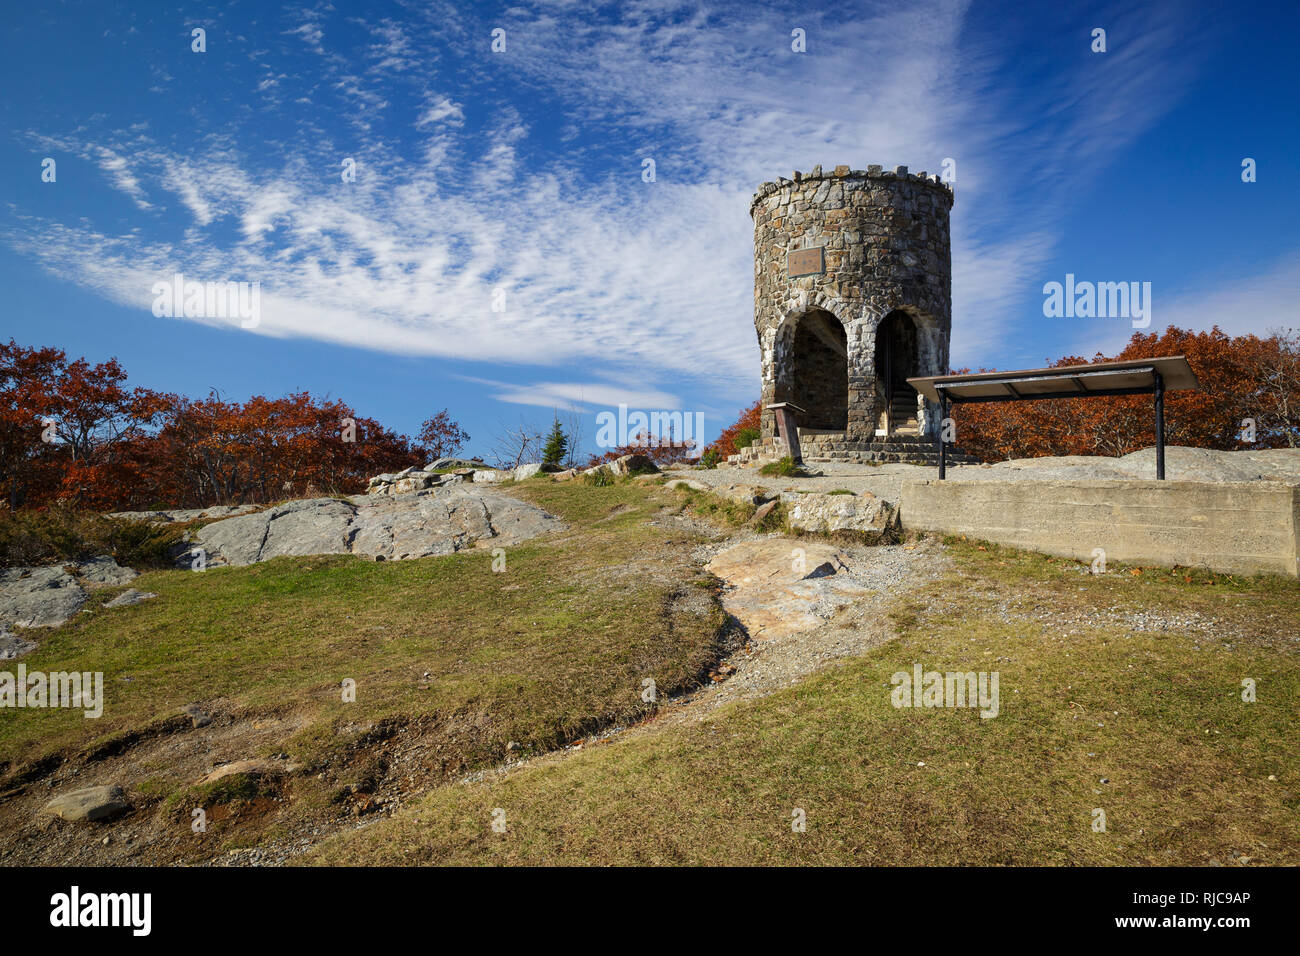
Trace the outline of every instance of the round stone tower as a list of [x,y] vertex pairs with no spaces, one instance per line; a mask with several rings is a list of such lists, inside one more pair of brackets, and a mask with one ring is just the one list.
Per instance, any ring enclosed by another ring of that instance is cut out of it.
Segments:
[[769,406],[783,402],[793,415],[804,456],[816,459],[906,458],[899,450],[929,451],[931,426],[925,401],[905,382],[908,377],[947,374],[951,325],[951,266],[949,216],[954,192],[936,176],[909,174],[907,168],[854,170],[842,165],[825,174],[821,167],[761,185],[750,206],[755,232],[755,324],[762,353],[762,447],[773,450],[777,415]]

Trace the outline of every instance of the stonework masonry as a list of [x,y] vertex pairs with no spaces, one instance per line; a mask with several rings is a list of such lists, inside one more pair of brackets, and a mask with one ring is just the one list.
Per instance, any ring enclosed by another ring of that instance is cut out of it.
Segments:
[[[755,324],[761,351],[763,405],[786,401],[795,405],[801,440],[815,442],[825,457],[851,459],[893,437],[928,435],[933,428],[924,399],[902,381],[907,377],[947,373],[951,327],[951,261],[949,219],[954,192],[937,177],[871,166],[865,171],[841,166],[826,174],[821,167],[761,185],[750,206],[755,232]],[[787,265],[790,252],[822,247],[824,272],[794,277]],[[761,443],[769,448],[776,433],[773,412],[764,408]]]

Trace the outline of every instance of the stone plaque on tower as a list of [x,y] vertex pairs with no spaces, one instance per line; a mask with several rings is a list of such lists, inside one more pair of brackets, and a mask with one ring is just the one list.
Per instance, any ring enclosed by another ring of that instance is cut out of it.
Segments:
[[808,249],[792,250],[787,253],[787,273],[791,278],[812,275],[820,275],[825,271],[823,246]]

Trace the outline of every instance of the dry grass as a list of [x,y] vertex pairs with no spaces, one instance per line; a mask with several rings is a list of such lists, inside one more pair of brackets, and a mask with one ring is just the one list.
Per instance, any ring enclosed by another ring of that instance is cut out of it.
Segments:
[[[389,821],[332,840],[314,855],[317,863],[1057,865],[1082,864],[1296,864],[1300,859],[1295,701],[1300,690],[1296,637],[1300,634],[1300,593],[1293,582],[1126,569],[1100,578],[1080,573],[1079,565],[968,542],[953,542],[956,571],[940,590],[945,600],[911,599],[895,608],[899,639],[864,657],[758,702],[732,706],[693,726],[648,727],[563,759],[548,758],[485,782],[441,788]],[[1001,715],[984,721],[973,710],[894,708],[889,676],[918,662],[928,669],[1000,672]],[[1257,681],[1258,702],[1243,703],[1241,680]],[[490,829],[494,808],[506,811],[506,833]],[[796,808],[807,813],[807,832],[791,830]],[[1106,811],[1106,832],[1092,830],[1096,807]]]
[[[323,804],[370,773],[384,776],[386,742],[403,730],[420,737],[430,757],[422,771],[437,779],[504,760],[511,742],[519,753],[545,751],[612,722],[637,721],[650,709],[639,697],[642,679],[652,674],[663,694],[689,686],[717,659],[722,611],[685,556],[694,540],[680,531],[650,525],[657,490],[629,484],[597,489],[538,481],[514,491],[569,520],[570,532],[506,549],[506,571],[494,573],[491,549],[405,562],[372,563],[350,556],[282,558],[249,567],[145,573],[132,586],[156,592],[159,598],[134,607],[96,610],[43,637],[39,649],[23,660],[29,670],[104,672],[105,716],[95,721],[67,709],[6,711],[0,723],[0,791],[59,766],[88,766],[122,750],[127,761],[138,740],[189,731],[177,708],[192,702],[216,702],[222,714],[251,725],[292,713],[292,729],[257,752],[283,752],[303,770],[295,785],[298,797]],[[195,779],[162,760],[143,788],[146,803],[187,791]],[[339,684],[347,677],[357,682],[356,703],[343,703]]]

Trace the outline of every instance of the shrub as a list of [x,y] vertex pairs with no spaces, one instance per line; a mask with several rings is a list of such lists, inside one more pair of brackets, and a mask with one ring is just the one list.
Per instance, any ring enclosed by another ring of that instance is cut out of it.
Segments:
[[[716,452],[719,459],[724,459],[753,443],[761,432],[761,401],[757,401],[752,405],[742,411],[736,421],[719,435],[718,439],[705,449],[706,454],[711,451]],[[750,435],[744,446],[738,444],[737,440],[743,433]]]
[[0,567],[38,566],[66,562],[77,562],[104,555],[112,556],[119,564],[137,569],[174,567],[173,555],[194,524],[167,524],[132,521],[69,509],[51,509],[39,511],[0,511]]
[[759,471],[761,475],[772,477],[798,477],[805,476],[804,471],[794,463],[793,458],[788,455],[762,466]]

